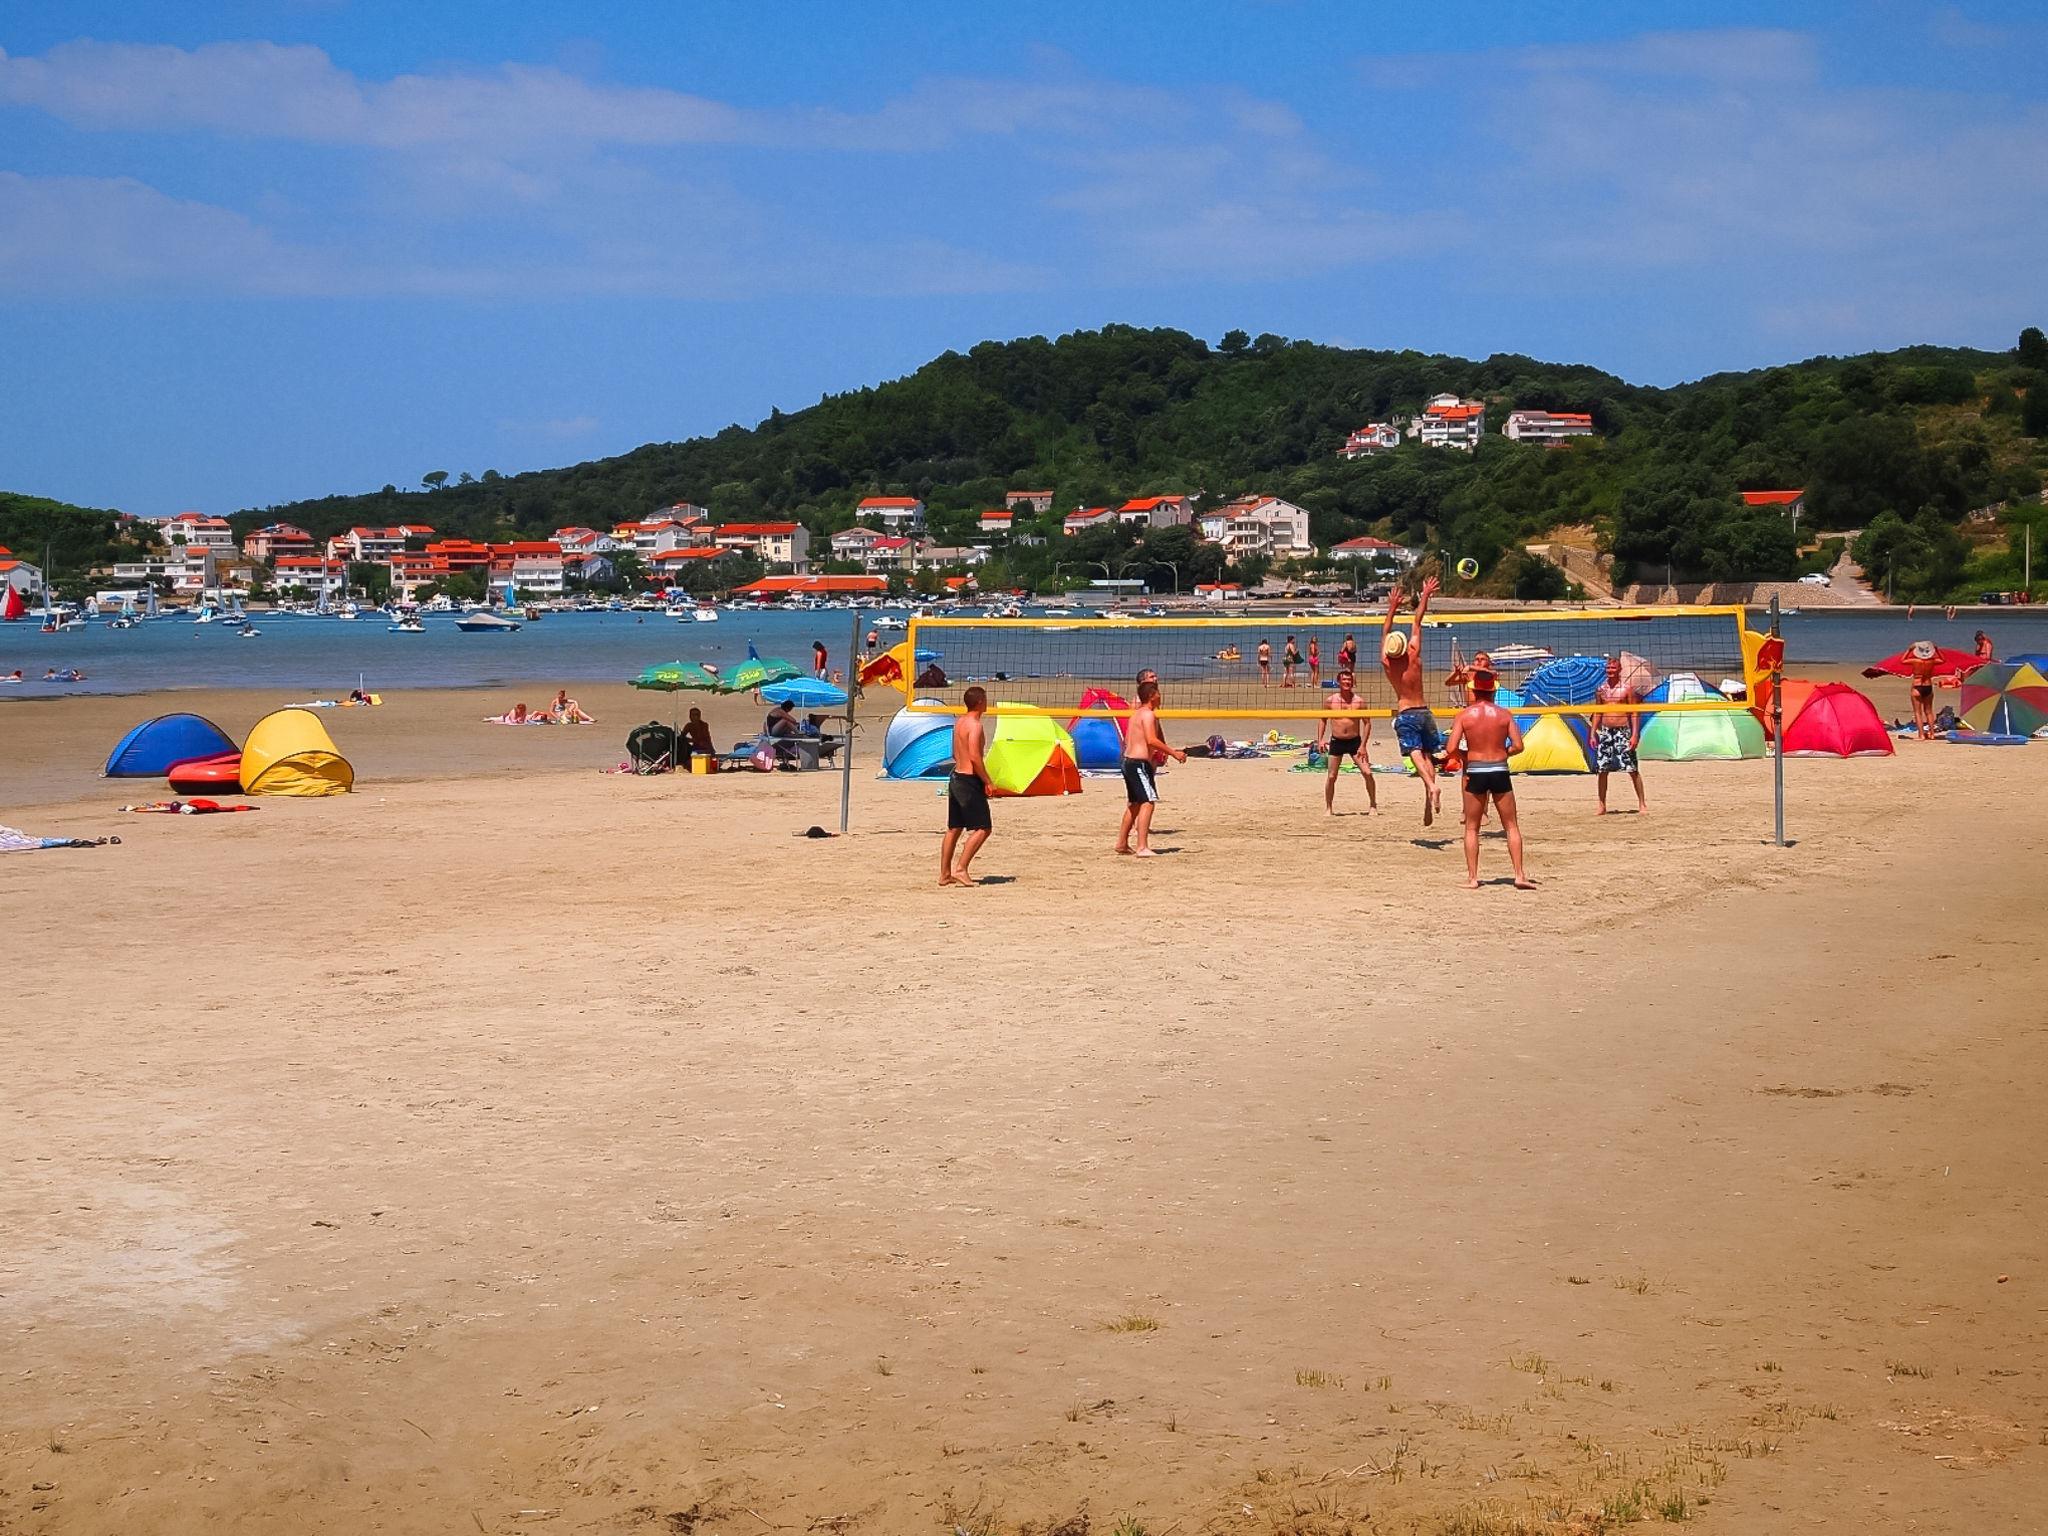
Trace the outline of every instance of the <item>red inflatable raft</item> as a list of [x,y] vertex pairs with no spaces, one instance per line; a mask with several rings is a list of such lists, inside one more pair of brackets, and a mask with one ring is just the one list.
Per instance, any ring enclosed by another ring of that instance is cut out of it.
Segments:
[[182,795],[195,794],[240,793],[241,754],[237,751],[179,763],[171,767],[166,776],[172,792]]

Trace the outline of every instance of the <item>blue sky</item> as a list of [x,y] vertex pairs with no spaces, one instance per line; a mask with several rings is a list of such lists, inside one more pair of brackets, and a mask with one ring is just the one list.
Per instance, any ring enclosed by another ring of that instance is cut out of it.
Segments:
[[1589,361],[1643,382],[1920,341],[2007,347],[2022,325],[2048,322],[2048,7],[1893,3],[1409,6],[1246,0],[1142,4],[543,3],[539,0],[17,0],[0,17],[0,487],[145,512],[234,509],[450,472],[539,468],[718,429],[905,372],[947,347],[1119,321],[1180,326],[1213,339],[1234,326],[1344,344]]

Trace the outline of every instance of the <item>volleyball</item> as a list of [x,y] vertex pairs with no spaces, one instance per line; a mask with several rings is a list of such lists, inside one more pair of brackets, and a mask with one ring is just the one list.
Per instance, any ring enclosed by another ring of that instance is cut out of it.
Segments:
[[1479,562],[1473,557],[1464,557],[1457,562],[1455,568],[1457,574],[1460,578],[1468,580],[1473,579],[1479,572]]

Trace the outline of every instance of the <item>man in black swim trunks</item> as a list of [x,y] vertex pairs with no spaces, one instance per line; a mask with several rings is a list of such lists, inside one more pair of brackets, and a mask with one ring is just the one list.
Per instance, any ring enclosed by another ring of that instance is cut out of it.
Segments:
[[1469,888],[1477,889],[1480,829],[1489,799],[1499,812],[1507,839],[1516,889],[1535,889],[1524,870],[1522,837],[1507,759],[1523,749],[1522,731],[1511,713],[1495,704],[1496,678],[1490,670],[1475,669],[1469,678],[1474,700],[1457,716],[1450,733],[1446,757],[1463,754],[1464,845]]
[[1376,786],[1367,752],[1371,726],[1371,720],[1363,717],[1365,702],[1355,692],[1355,673],[1348,668],[1338,674],[1336,692],[1327,697],[1326,707],[1330,712],[1321,719],[1315,746],[1328,754],[1325,794],[1326,814],[1334,815],[1334,795],[1343,759],[1347,754],[1351,757],[1364,781],[1369,801],[1368,815],[1377,812]]
[[1148,858],[1155,856],[1149,845],[1149,831],[1158,796],[1154,757],[1161,753],[1185,764],[1188,754],[1169,745],[1161,735],[1157,718],[1161,687],[1155,678],[1149,678],[1138,685],[1138,705],[1125,724],[1121,764],[1128,800],[1121,818],[1116,853]]
[[986,691],[978,685],[967,689],[963,699],[966,711],[953,729],[953,769],[948,782],[948,820],[941,848],[940,886],[972,886],[976,883],[970,874],[970,863],[993,831],[988,795],[992,786],[985,764],[986,739],[984,717],[987,704]]

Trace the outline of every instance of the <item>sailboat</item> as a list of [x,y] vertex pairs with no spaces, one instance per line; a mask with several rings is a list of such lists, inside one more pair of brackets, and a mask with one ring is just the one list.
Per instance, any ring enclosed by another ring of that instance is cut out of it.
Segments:
[[19,588],[10,584],[5,587],[4,599],[0,599],[0,621],[12,622],[17,621],[26,616],[28,608]]

